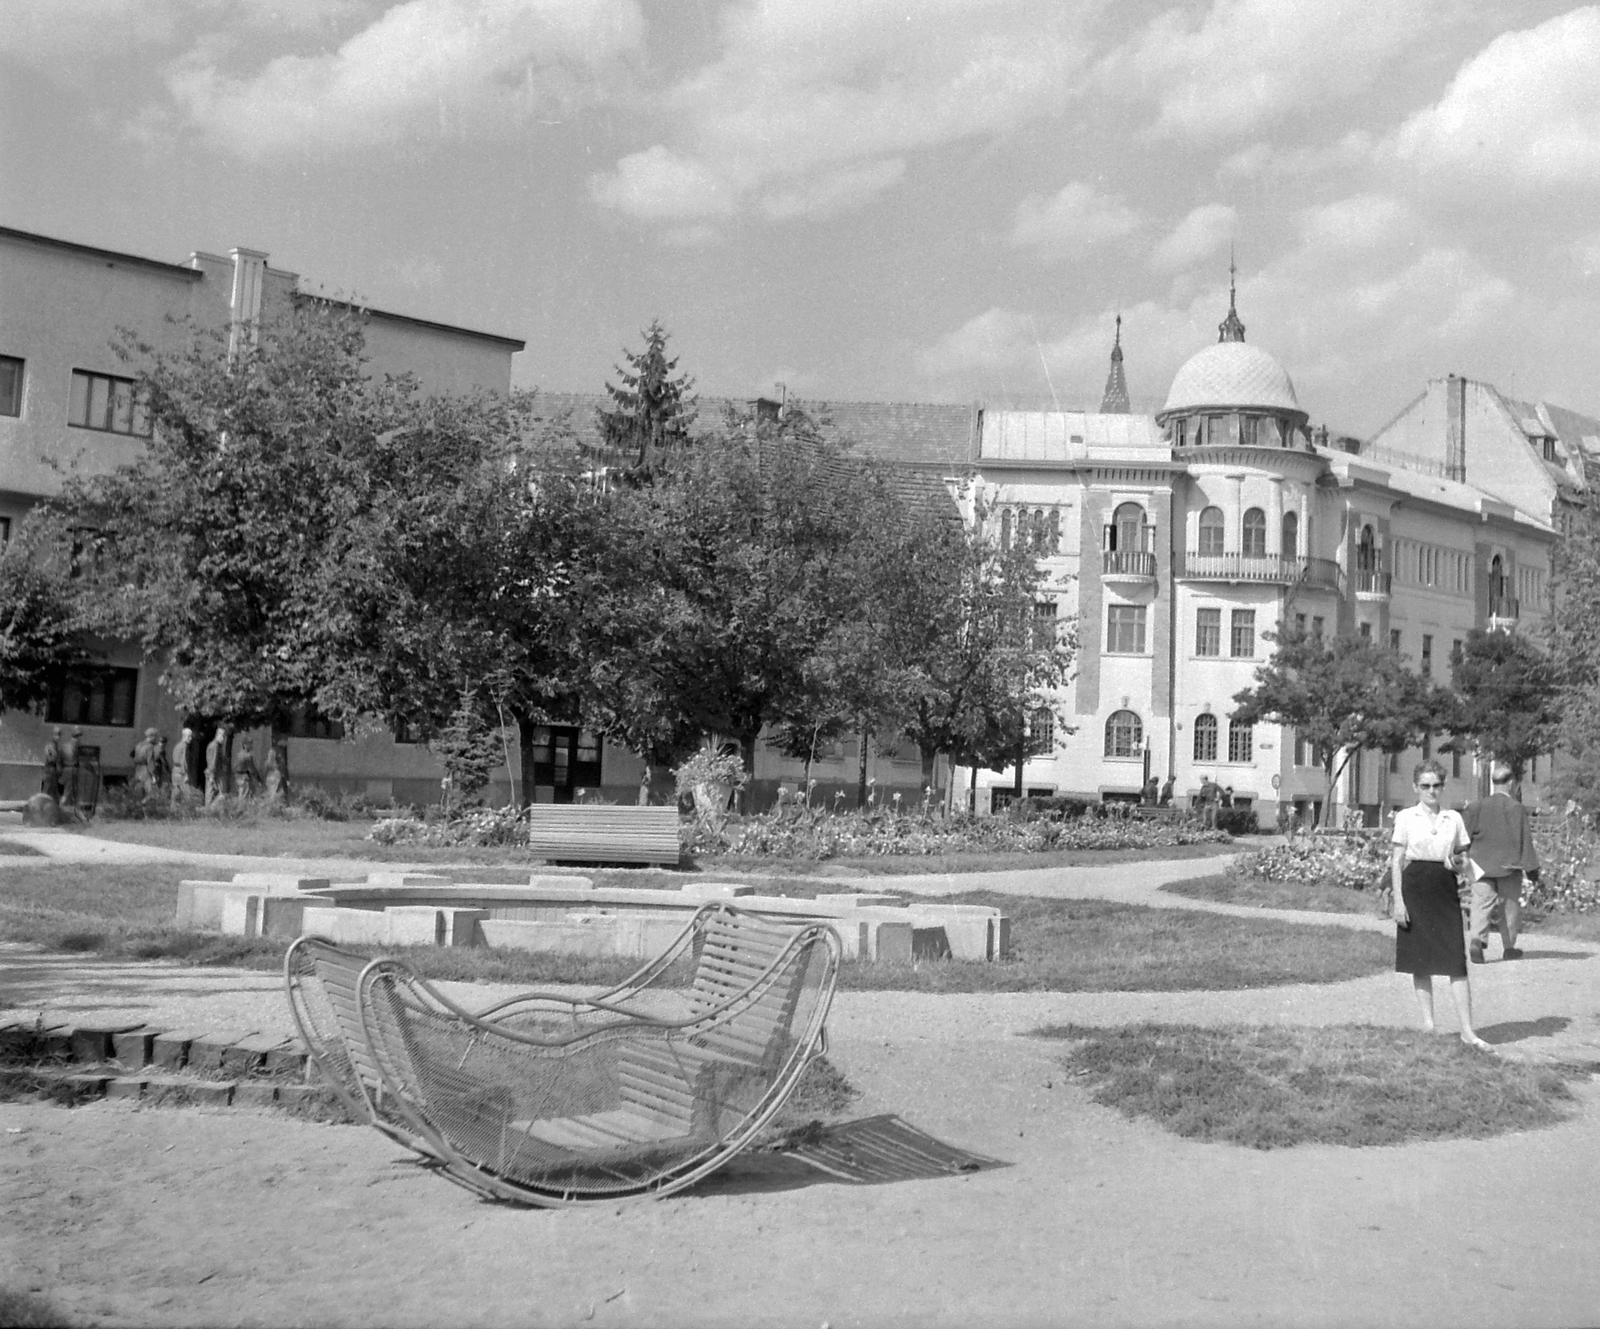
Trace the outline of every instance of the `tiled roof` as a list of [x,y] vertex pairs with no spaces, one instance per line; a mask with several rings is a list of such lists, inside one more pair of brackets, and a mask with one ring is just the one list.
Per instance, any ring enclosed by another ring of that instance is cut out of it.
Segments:
[[[927,403],[832,402],[808,401],[794,403],[866,458],[958,472],[971,465],[976,455],[976,406]],[[538,419],[563,419],[573,430],[580,446],[596,450],[602,445],[596,410],[611,408],[608,395],[538,391],[534,410]],[[696,403],[698,427],[713,428],[729,406],[742,413],[751,410],[750,400],[702,396]]]
[[1291,412],[1303,416],[1290,377],[1274,357],[1259,348],[1240,341],[1226,341],[1211,345],[1190,358],[1180,369],[1172,382],[1163,413],[1198,408],[1250,407]]

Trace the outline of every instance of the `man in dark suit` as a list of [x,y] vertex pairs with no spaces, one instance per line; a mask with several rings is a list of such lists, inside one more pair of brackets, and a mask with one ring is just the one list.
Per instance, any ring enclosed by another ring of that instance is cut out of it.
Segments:
[[1497,902],[1501,907],[1500,927],[1504,960],[1520,959],[1523,952],[1516,947],[1523,875],[1538,879],[1539,861],[1533,840],[1531,820],[1527,809],[1510,794],[1513,776],[1510,766],[1498,761],[1491,766],[1492,795],[1467,805],[1464,821],[1471,840],[1470,857],[1483,875],[1471,883],[1470,956],[1473,963],[1483,963],[1491,920]]

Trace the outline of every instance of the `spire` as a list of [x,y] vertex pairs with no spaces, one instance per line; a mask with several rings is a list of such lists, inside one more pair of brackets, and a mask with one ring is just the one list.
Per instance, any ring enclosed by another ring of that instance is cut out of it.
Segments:
[[1123,354],[1120,347],[1120,335],[1121,317],[1119,313],[1116,318],[1116,333],[1110,359],[1111,365],[1099,413],[1112,414],[1127,414],[1130,410],[1130,400],[1123,367]]
[[1245,342],[1245,328],[1238,316],[1236,309],[1236,267],[1231,244],[1230,247],[1230,304],[1228,313],[1225,319],[1219,326],[1219,342]]

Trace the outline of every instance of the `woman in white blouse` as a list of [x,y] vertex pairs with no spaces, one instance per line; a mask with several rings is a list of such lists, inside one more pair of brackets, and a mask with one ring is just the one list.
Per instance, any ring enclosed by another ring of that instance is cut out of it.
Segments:
[[1413,775],[1419,803],[1397,813],[1392,838],[1391,873],[1396,926],[1396,972],[1411,974],[1425,1030],[1434,1029],[1433,976],[1448,977],[1464,1044],[1489,1051],[1490,1046],[1473,1031],[1464,928],[1455,872],[1470,841],[1459,813],[1439,806],[1445,778],[1444,767],[1431,759],[1417,766]]

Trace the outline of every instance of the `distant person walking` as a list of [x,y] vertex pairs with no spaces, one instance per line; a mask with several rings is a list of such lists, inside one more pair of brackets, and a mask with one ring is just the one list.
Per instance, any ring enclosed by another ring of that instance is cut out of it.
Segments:
[[1446,773],[1440,764],[1430,759],[1415,767],[1414,782],[1419,802],[1397,813],[1392,838],[1391,873],[1396,929],[1396,972],[1411,974],[1425,1030],[1434,1030],[1434,976],[1448,977],[1463,1043],[1485,1050],[1492,1050],[1473,1030],[1464,936],[1456,877],[1457,863],[1471,841],[1460,814],[1439,806]]
[[1511,795],[1513,773],[1509,765],[1496,761],[1491,768],[1491,796],[1468,804],[1464,820],[1472,845],[1472,861],[1481,875],[1472,882],[1469,936],[1471,962],[1483,964],[1491,921],[1497,904],[1501,910],[1499,927],[1505,960],[1521,959],[1523,952],[1516,947],[1520,920],[1520,898],[1524,875],[1536,881],[1540,868],[1528,809]]

